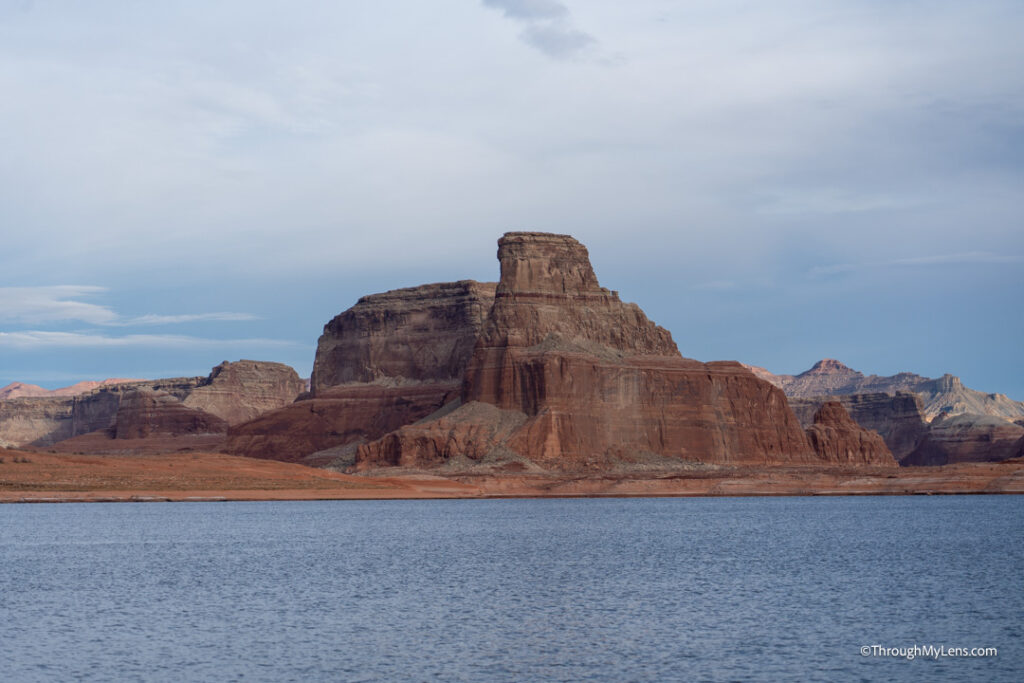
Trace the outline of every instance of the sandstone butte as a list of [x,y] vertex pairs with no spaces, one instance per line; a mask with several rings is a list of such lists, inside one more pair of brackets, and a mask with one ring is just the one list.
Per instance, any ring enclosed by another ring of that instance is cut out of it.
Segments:
[[596,474],[606,472],[669,471],[709,465],[825,465],[856,462],[886,467],[896,465],[885,444],[876,443],[839,407],[823,414],[817,431],[835,423],[827,439],[808,437],[779,389],[734,362],[703,363],[682,357],[668,331],[652,323],[636,305],[621,302],[617,293],[599,286],[585,247],[568,235],[508,233],[499,240],[500,282],[496,285],[466,281],[410,288],[366,297],[326,325],[319,342],[309,398],[230,428],[227,449],[236,454],[324,464],[364,471],[395,467],[453,472],[539,472]]

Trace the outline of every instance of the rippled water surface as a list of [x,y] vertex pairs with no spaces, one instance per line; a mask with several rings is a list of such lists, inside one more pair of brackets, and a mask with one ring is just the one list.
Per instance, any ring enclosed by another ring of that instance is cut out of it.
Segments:
[[[1024,498],[1016,496],[915,497],[311,502],[31,505],[0,505],[0,668],[4,680],[488,681],[857,680],[1024,680]],[[861,645],[929,645],[998,647],[997,657],[941,660],[862,657]]]

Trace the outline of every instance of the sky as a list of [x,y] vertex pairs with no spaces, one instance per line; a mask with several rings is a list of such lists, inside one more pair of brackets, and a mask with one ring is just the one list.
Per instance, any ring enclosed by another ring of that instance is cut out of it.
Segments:
[[736,359],[785,374],[801,372],[822,357],[837,358],[866,373],[958,374],[972,388],[1024,398],[1024,4],[1018,1],[780,0],[771,3],[729,0],[461,0],[291,3],[262,0],[169,3],[0,0],[0,386],[17,380],[53,388],[85,379],[205,375],[219,361],[246,358],[286,362],[308,377],[321,327],[362,295],[426,282],[497,279],[496,240],[509,229],[569,233],[587,245],[599,279],[671,331],[683,355],[702,360]]

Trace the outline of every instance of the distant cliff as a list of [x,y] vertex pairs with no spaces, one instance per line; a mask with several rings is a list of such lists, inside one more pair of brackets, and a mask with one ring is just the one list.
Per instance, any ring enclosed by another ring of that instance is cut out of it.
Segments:
[[934,379],[907,372],[889,376],[865,375],[833,359],[823,359],[808,370],[797,375],[777,375],[763,368],[747,366],[755,374],[783,389],[788,397],[807,398],[853,394],[911,392],[921,396],[924,417],[929,421],[941,414],[953,415],[964,414],[990,415],[1011,420],[1024,417],[1024,402],[1015,401],[1002,394],[988,394],[965,387],[959,378],[950,374]]
[[219,365],[206,377],[178,378],[120,383],[104,383],[83,393],[69,396],[48,396],[0,400],[0,440],[20,446],[44,446],[99,430],[111,430],[111,434],[116,433],[116,419],[120,411],[124,419],[129,419],[122,406],[125,396],[136,397],[139,391],[155,392],[162,404],[173,401],[228,423],[250,419],[264,411],[290,403],[305,389],[305,385],[292,368],[282,364],[244,360]]

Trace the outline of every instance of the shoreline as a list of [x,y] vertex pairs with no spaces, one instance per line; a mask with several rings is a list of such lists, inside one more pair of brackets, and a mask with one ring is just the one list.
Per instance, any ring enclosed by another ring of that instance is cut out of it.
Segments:
[[76,455],[7,450],[0,466],[0,503],[301,501],[306,500],[412,500],[445,499],[723,497],[1024,494],[1024,459],[992,463],[966,463],[937,467],[891,468],[748,466],[710,468],[683,472],[637,472],[593,474],[446,473],[388,470],[352,475],[295,464],[214,453],[174,453],[158,455]]
[[692,498],[746,498],[877,497],[914,496],[945,496],[1022,495],[1023,491],[969,491],[965,492],[919,491],[902,493],[890,492],[854,492],[766,493],[702,494],[698,493],[616,494],[555,494],[551,495],[533,494],[489,494],[474,496],[447,496],[415,495],[391,497],[380,496],[360,497],[308,497],[304,496],[284,497],[266,497],[248,496],[242,491],[239,496],[195,497],[152,496],[133,493],[125,497],[111,496],[58,497],[9,499],[0,499],[0,505],[35,504],[118,503],[184,503],[287,502],[417,500],[468,500],[615,499]]

